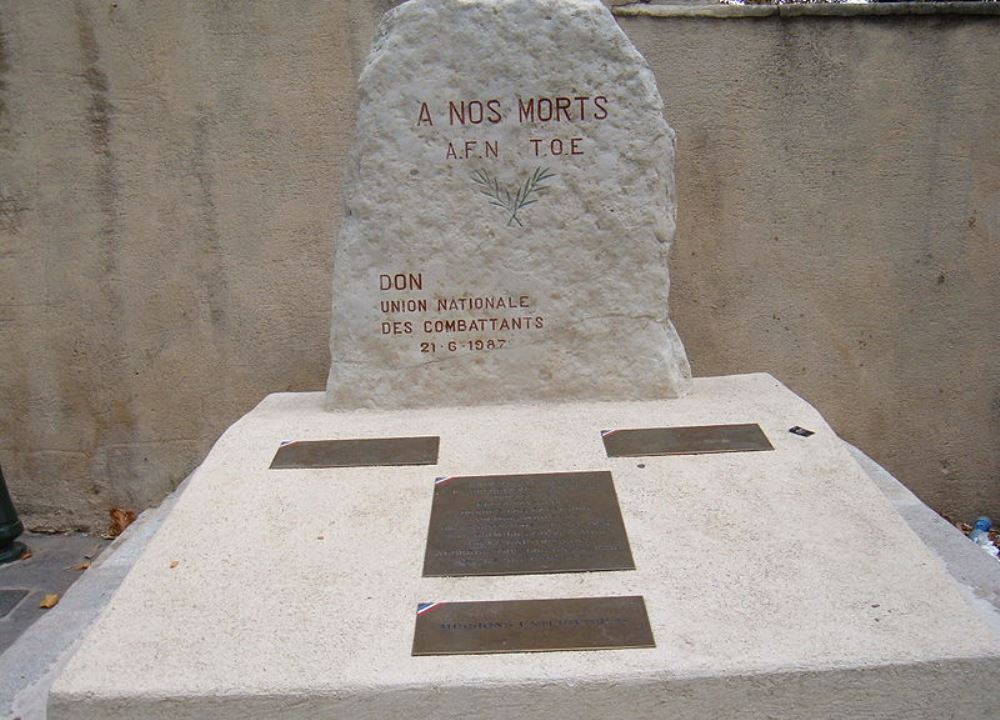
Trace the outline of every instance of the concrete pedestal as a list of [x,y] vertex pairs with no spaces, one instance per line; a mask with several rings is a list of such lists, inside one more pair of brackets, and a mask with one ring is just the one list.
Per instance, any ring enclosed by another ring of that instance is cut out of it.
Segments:
[[[49,716],[57,720],[117,720],[127,718],[482,718],[486,720],[691,718],[936,720],[996,712],[1000,640],[963,599],[939,562],[914,535],[815,410],[768,375],[697,379],[691,396],[668,401],[462,408],[391,412],[325,413],[322,393],[272,395],[225,433],[52,690]],[[634,572],[463,578],[420,577],[435,476],[611,469],[637,568]],[[644,595],[656,641],[656,649],[475,656],[410,657],[416,603],[423,601],[634,595]],[[440,434],[439,466],[273,471],[267,468],[281,440]],[[599,434],[603,428],[759,422],[775,448],[773,452],[621,459],[607,459]],[[787,433],[794,424],[817,431],[809,439]]]

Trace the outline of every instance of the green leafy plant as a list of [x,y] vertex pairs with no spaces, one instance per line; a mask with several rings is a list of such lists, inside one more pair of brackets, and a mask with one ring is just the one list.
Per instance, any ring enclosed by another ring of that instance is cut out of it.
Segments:
[[544,182],[557,176],[547,168],[537,167],[525,181],[519,185],[514,192],[501,184],[497,178],[486,171],[481,169],[476,171],[472,177],[474,183],[478,186],[479,192],[489,198],[489,203],[505,210],[508,216],[507,227],[515,223],[519,226],[524,227],[518,214],[522,209],[536,202],[540,193],[550,187]]

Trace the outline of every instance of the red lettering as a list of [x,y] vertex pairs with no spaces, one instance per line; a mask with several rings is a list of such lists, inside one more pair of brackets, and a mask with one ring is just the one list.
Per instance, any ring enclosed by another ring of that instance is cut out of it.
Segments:
[[502,118],[500,101],[497,99],[491,99],[486,104],[489,114],[488,119],[490,123],[495,124],[501,122]]
[[554,110],[554,104],[550,98],[539,98],[537,102],[537,108],[538,120],[542,122],[547,122],[552,119]]
[[605,120],[608,116],[608,112],[606,106],[608,99],[604,96],[599,96],[594,99],[594,103],[598,110],[594,117],[595,120]]
[[381,330],[383,335],[407,335],[412,334],[413,329],[412,322],[388,322],[381,322]]
[[379,282],[380,290],[384,291],[391,290],[422,290],[422,273],[397,273],[393,275],[383,274],[379,274]]
[[523,99],[518,98],[519,112],[519,122],[523,123],[527,121],[534,122],[535,118],[535,102],[533,98],[528,100],[526,104]]
[[425,124],[433,126],[433,121],[431,117],[429,109],[426,103],[421,102],[421,106],[419,116],[417,124],[419,126]]
[[569,97],[556,97],[556,121],[560,121],[563,114],[565,115],[565,120],[572,123],[573,119],[569,111],[572,101]]
[[468,117],[471,124],[477,125],[482,123],[484,119],[484,107],[482,101],[475,100],[468,103]]

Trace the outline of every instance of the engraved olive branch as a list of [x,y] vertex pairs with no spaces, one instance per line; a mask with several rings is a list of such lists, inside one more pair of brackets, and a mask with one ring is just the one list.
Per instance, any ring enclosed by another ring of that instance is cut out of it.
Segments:
[[509,215],[507,223],[508,227],[515,223],[519,226],[524,227],[518,215],[522,209],[537,202],[536,194],[549,188],[544,182],[557,176],[547,168],[537,167],[528,178],[517,189],[513,195],[510,190],[501,184],[496,177],[481,169],[476,171],[472,177],[473,181],[479,188],[479,192],[488,197],[490,204],[504,209]]

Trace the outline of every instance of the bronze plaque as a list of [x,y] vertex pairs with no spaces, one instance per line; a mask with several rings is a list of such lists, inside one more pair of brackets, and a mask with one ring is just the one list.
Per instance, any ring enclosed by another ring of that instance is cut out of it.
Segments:
[[651,648],[655,645],[643,598],[638,596],[535,600],[422,603],[418,605],[412,653],[414,656],[640,648]]
[[440,478],[436,481],[423,570],[424,576],[494,575],[594,571],[631,570],[635,568],[610,471],[541,474],[455,477]]
[[758,424],[736,424],[728,425],[656,428],[604,430],[602,436],[608,457],[632,457],[733,452],[766,451],[774,449]]
[[292,469],[379,466],[436,465],[438,461],[439,436],[420,437],[295,441],[282,443],[272,461],[270,469]]

